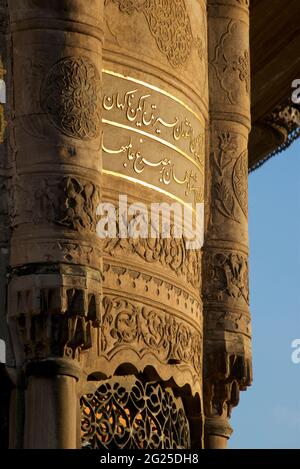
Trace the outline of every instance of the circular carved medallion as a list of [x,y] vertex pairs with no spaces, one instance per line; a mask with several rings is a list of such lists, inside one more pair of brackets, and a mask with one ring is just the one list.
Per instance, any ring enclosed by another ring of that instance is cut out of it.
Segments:
[[83,56],[81,57],[67,57],[57,62],[50,70],[42,87],[41,94],[41,104],[43,109],[47,114],[53,124],[63,133],[71,137],[86,140],[90,140],[95,138],[100,134],[101,122],[100,112],[101,106],[101,79],[98,71],[91,60]]

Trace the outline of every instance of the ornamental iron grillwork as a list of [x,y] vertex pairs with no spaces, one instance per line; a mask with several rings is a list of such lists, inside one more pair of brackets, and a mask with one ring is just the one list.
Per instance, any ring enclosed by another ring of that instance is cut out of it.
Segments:
[[109,449],[185,449],[190,448],[190,434],[189,425],[181,399],[174,396],[173,391],[169,388],[164,388],[160,383],[150,382],[145,384],[134,376],[127,377],[116,377],[110,380],[102,382],[94,394],[87,394],[81,397],[80,403],[82,416],[81,423],[81,429],[82,447],[88,449],[98,449],[102,448]]

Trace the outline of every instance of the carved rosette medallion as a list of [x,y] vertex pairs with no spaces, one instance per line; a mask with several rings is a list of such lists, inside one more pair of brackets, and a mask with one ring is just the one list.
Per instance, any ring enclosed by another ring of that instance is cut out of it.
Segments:
[[41,101],[42,107],[47,114],[52,123],[63,133],[69,137],[86,140],[91,140],[99,136],[100,132],[101,124],[100,110],[101,106],[101,79],[98,70],[89,58],[82,56],[80,57],[70,57],[64,58],[53,65],[48,74],[42,87],[41,94]]

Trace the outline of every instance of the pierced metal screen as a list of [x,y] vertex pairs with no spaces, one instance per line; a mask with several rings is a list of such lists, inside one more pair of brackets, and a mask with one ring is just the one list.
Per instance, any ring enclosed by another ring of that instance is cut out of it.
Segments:
[[118,448],[135,449],[169,449],[174,448],[179,449],[190,448],[190,436],[189,425],[181,399],[174,396],[173,391],[169,388],[163,388],[161,384],[153,382],[144,384],[134,376],[128,377],[119,377],[103,382],[95,393],[82,396],[81,403],[82,418],[81,423],[82,447],[89,449],[98,449],[102,448],[111,449]]

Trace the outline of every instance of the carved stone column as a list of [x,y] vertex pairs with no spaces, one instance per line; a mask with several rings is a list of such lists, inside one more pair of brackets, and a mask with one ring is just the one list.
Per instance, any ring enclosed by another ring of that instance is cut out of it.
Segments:
[[7,9],[6,0],[1,0],[0,3],[0,346],[1,350],[0,365],[0,449],[7,449],[8,445],[9,424],[8,426],[9,417],[10,383],[5,368],[4,362],[11,364],[12,360],[11,351],[9,347],[9,337],[6,319],[6,293],[9,244],[9,192],[11,171],[8,159],[8,150],[7,125],[9,111],[9,107],[7,101],[7,93],[9,72],[8,45],[6,37],[8,26]]
[[248,165],[247,148],[250,125],[250,78],[249,55],[249,0],[208,0],[209,42],[209,81],[211,126],[210,131],[211,142],[209,160],[207,166],[207,198],[206,239],[204,253],[204,316],[205,320],[204,333],[204,368],[205,410],[206,417],[205,438],[207,448],[224,448],[232,431],[228,421],[232,408],[238,404],[239,392],[251,384],[251,358],[249,298],[248,285]]
[[12,228],[8,317],[16,359],[17,366],[24,367],[27,380],[26,401],[25,448],[75,448],[77,443],[79,428],[76,422],[78,404],[76,383],[80,376],[85,351],[93,345],[98,334],[100,314],[102,267],[98,238],[96,234],[96,211],[99,204],[102,166],[101,153],[101,110],[103,22],[103,0],[91,0],[87,8],[87,0],[49,0],[10,0],[9,5],[13,50],[13,115],[11,127],[12,160],[14,164]]
[[[102,244],[104,269],[103,294],[103,310],[99,348],[90,351],[86,366],[87,380],[82,383],[82,443],[84,447],[97,448],[116,446],[123,448],[138,447],[143,448],[202,447],[203,425],[202,386],[202,304],[200,292],[201,266],[201,253],[199,249],[188,249],[184,236],[163,238],[162,234],[137,239],[124,232],[124,215],[131,204],[144,204],[148,215],[151,203],[177,204],[181,210],[190,203],[192,213],[198,202],[203,204],[204,182],[205,137],[208,119],[207,40],[206,0],[173,0],[159,1],[105,0],[105,44],[103,56],[103,200],[117,207],[118,230],[115,237],[105,239]],[[117,416],[109,432],[100,437],[90,424],[92,420],[105,425],[104,411],[108,407],[115,410]],[[170,407],[163,407],[162,402],[173,402],[180,419],[173,422],[171,435],[167,432]],[[150,217],[146,220],[143,207],[137,219],[151,230]],[[141,397],[134,412],[129,404],[137,393]],[[101,413],[96,405],[100,396],[105,405]],[[156,409],[151,406],[155,395],[160,395]],[[172,220],[172,227],[179,220],[176,210]],[[158,423],[155,429],[151,423],[154,414]],[[119,207],[119,196],[125,201],[124,208]],[[135,221],[129,212],[127,222]]]
[[6,304],[6,277],[8,261],[9,237],[9,192],[11,171],[8,156],[7,122],[9,109],[7,101],[8,77],[9,60],[8,59],[8,46],[6,38],[8,23],[6,1],[4,0],[0,2],[0,339],[5,340],[6,345],[8,340],[8,333],[6,323],[6,316],[5,312]]

